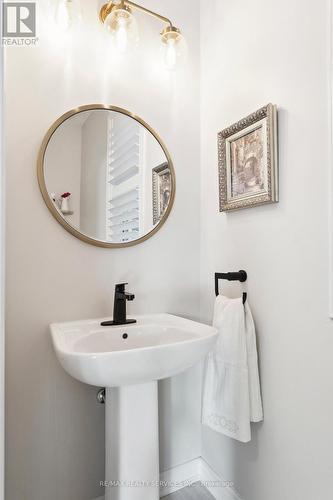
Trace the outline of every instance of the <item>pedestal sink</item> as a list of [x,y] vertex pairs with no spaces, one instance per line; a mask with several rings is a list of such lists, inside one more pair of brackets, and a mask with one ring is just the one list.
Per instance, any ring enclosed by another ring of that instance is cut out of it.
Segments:
[[183,372],[200,360],[213,348],[218,332],[215,328],[168,314],[138,316],[136,324],[120,326],[103,327],[99,324],[106,319],[91,320],[52,324],[50,328],[56,354],[63,368],[73,377],[87,384],[106,388],[106,435],[105,500],[159,500],[158,406],[157,381]]

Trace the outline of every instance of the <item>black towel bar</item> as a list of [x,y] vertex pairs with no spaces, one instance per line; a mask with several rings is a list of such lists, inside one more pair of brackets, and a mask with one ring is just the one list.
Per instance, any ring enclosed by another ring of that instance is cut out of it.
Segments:
[[[246,271],[242,270],[238,271],[240,272],[219,273],[215,273],[215,293],[217,297],[219,294],[219,281],[220,279],[224,280],[233,281],[245,282],[247,279],[247,275]],[[244,305],[247,299],[247,293],[243,292],[243,303]]]

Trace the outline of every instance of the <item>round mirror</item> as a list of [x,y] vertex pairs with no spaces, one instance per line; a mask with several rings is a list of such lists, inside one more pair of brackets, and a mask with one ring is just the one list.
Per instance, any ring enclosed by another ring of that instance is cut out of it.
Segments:
[[68,112],[57,120],[48,131],[43,141],[38,160],[38,179],[43,198],[54,217],[72,234],[86,242],[102,247],[122,247],[137,244],[152,236],[163,224],[171,211],[175,194],[175,174],[170,156],[164,144],[155,132],[144,121],[125,110],[111,106],[97,105],[87,105]]

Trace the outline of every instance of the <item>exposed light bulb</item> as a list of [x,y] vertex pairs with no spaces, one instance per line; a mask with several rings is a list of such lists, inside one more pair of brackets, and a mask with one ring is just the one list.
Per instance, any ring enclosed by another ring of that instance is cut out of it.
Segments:
[[172,26],[168,26],[162,33],[161,38],[163,46],[164,58],[164,64],[167,70],[175,70],[179,64],[180,60],[183,58],[186,47],[185,40],[179,29]]
[[59,28],[63,31],[68,31],[76,22],[80,20],[82,16],[80,6],[77,0],[59,0],[56,10],[55,17],[56,22]]
[[175,69],[177,62],[177,60],[176,43],[174,39],[170,39],[166,42],[165,55],[165,62],[166,68],[171,70]]
[[126,21],[124,18],[119,18],[118,23],[118,27],[115,33],[115,42],[117,50],[122,54],[126,53],[128,46],[128,39]]
[[137,23],[129,7],[121,4],[119,6],[115,5],[105,20],[104,23],[113,40],[115,48],[120,54],[125,54],[131,46],[135,46],[139,40]]

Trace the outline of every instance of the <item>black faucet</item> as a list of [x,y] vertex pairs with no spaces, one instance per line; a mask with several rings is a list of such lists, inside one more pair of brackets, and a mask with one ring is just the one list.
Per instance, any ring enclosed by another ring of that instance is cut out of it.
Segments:
[[128,283],[122,283],[115,286],[114,303],[113,317],[113,321],[102,322],[100,326],[111,326],[131,324],[136,323],[136,320],[132,319],[126,319],[126,301],[132,301],[135,299],[135,295],[125,291],[125,287]]

